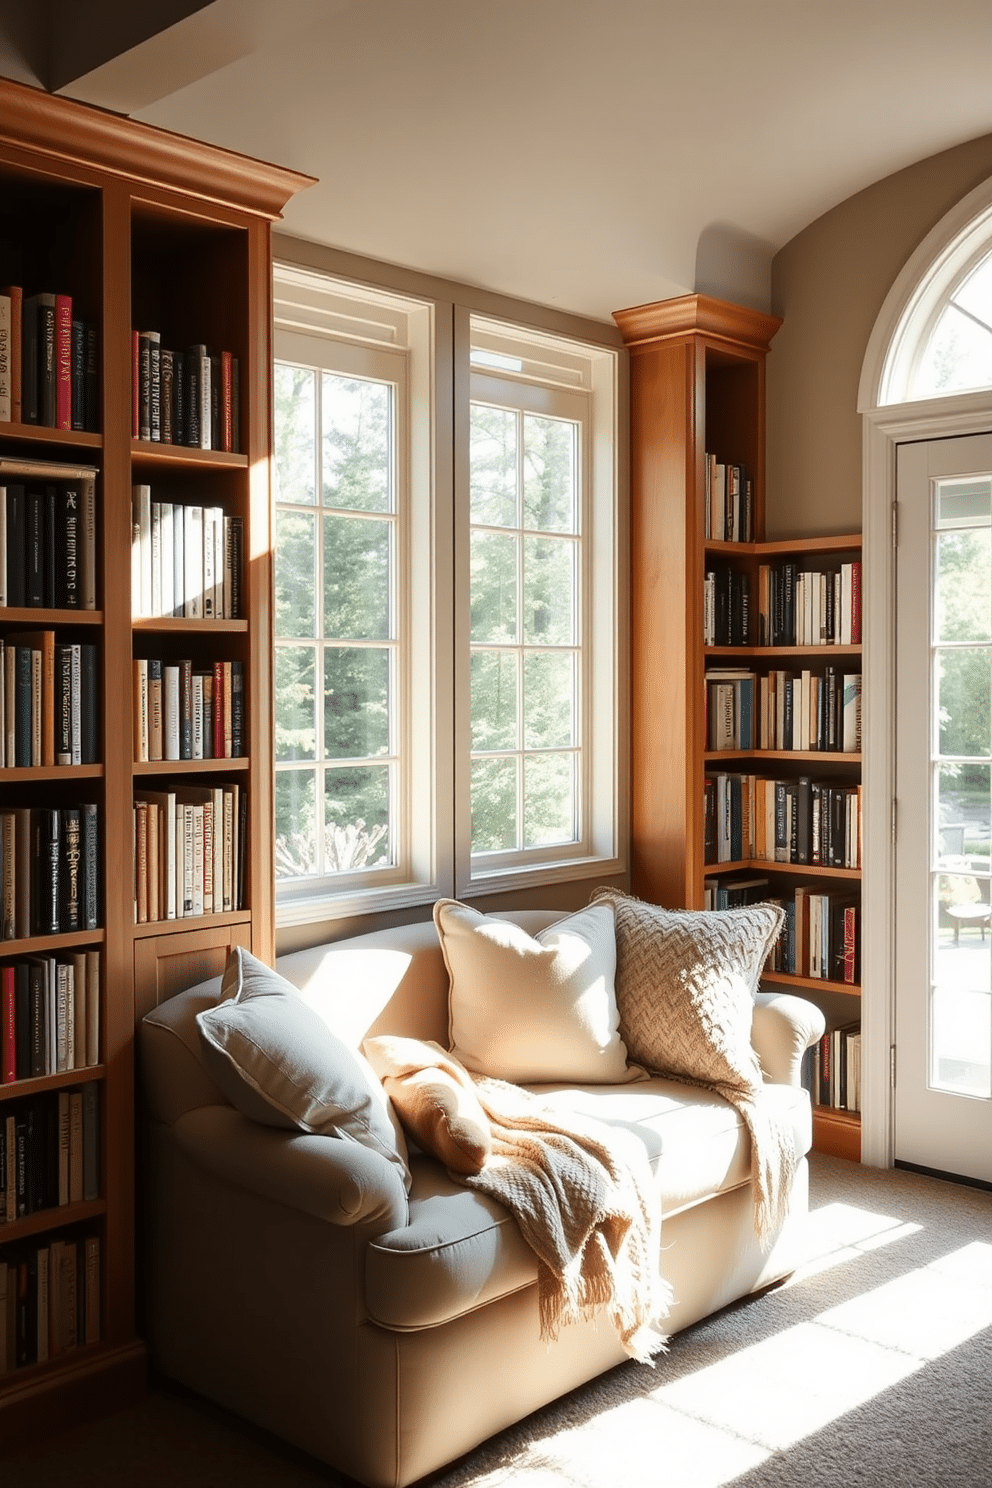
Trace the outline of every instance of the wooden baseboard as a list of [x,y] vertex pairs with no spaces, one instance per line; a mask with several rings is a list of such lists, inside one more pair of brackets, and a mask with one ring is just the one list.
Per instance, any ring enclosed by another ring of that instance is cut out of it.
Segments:
[[13,1372],[0,1379],[0,1456],[51,1435],[54,1430],[64,1430],[123,1408],[144,1398],[147,1378],[147,1351],[144,1343],[139,1340],[114,1348],[99,1346],[79,1350],[78,1356],[60,1359],[57,1366],[44,1365]]
[[813,1107],[813,1151],[858,1162],[861,1160],[861,1124],[859,1115],[826,1107]]

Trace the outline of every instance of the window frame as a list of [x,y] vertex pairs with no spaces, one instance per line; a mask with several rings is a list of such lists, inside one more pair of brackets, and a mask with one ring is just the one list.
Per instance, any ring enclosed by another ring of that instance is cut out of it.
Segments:
[[[391,582],[398,661],[393,689],[399,715],[391,721],[390,753],[398,755],[393,770],[399,796],[395,827],[397,838],[391,865],[317,877],[276,880],[276,920],[280,927],[417,904],[451,889],[439,845],[450,828],[443,803],[449,796],[443,778],[451,767],[439,752],[438,677],[446,668],[437,638],[444,633],[444,600],[436,579],[444,569],[446,530],[437,510],[434,430],[414,413],[435,403],[437,346],[436,307],[432,302],[372,289],[277,260],[274,266],[274,316],[273,361],[388,382],[395,387],[396,555]],[[325,509],[319,488],[312,508],[318,520]],[[291,763],[273,761],[274,771],[285,771]]]
[[[309,944],[308,925],[393,923],[414,908],[456,894],[495,908],[507,890],[540,892],[545,903],[549,884],[613,879],[625,873],[629,831],[627,543],[628,446],[624,433],[628,372],[625,349],[614,327],[519,303],[314,245],[276,237],[274,258],[274,357],[280,361],[283,332],[355,345],[367,339],[395,347],[410,333],[409,460],[411,483],[406,590],[416,663],[408,684],[402,743],[409,760],[409,854],[406,870],[387,883],[378,869],[343,884],[336,875],[297,892],[277,886],[276,921],[285,945]],[[587,690],[591,750],[587,790],[590,825],[585,850],[553,853],[543,861],[472,873],[466,742],[468,656],[460,644],[464,629],[455,619],[465,596],[456,568],[467,495],[471,325],[474,317],[477,333],[496,349],[510,335],[525,352],[528,374],[551,365],[569,388],[586,379],[592,407],[588,459],[594,523],[589,546],[590,664],[597,684]],[[577,891],[562,887],[569,904]]]
[[[455,892],[462,897],[590,876],[592,870],[607,876],[622,870],[621,663],[620,570],[619,566],[618,355],[613,350],[456,308],[455,332],[459,395],[456,405],[456,459],[455,550],[455,683],[456,797]],[[553,404],[542,409],[541,389],[550,389],[577,413],[581,402],[586,411],[579,442],[582,469],[581,562],[578,575],[583,611],[581,706],[578,727],[584,769],[578,805],[582,825],[577,842],[473,856],[471,836],[471,784],[470,459],[470,403],[493,401],[476,393],[517,384],[534,411],[552,412]],[[472,366],[472,349],[521,363],[520,369]]]

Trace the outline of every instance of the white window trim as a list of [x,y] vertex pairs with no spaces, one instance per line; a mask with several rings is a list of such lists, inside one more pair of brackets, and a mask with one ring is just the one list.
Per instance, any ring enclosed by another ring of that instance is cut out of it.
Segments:
[[979,185],[943,217],[912,254],[887,295],[875,323],[864,357],[858,397],[859,411],[934,400],[915,396],[912,391],[917,368],[928,346],[931,333],[953,290],[992,248],[992,178]]
[[[619,589],[619,513],[618,354],[611,349],[576,342],[473,314],[459,306],[455,312],[455,711],[455,892],[462,897],[529,887],[541,883],[587,878],[597,870],[605,876],[621,871],[622,829],[620,703],[623,672],[620,649],[626,628],[621,624]],[[585,821],[584,843],[517,855],[508,863],[481,859],[473,864],[471,849],[470,728],[469,483],[469,405],[472,400],[471,348],[475,346],[510,356],[522,354],[521,381],[537,377],[564,391],[584,387],[591,406],[585,476],[589,484],[582,582],[587,613],[585,631],[588,653],[584,672],[582,736],[586,765],[582,805]]]
[[907,394],[937,313],[964,272],[992,248],[992,182],[981,184],[945,215],[908,260],[881,307],[866,349],[859,387],[858,408],[863,420],[863,554],[865,575],[863,732],[864,854],[862,881],[862,982],[866,992],[862,1006],[863,1061],[862,1162],[887,1168],[893,1161],[894,1112],[888,1059],[895,1040],[895,922],[893,822],[896,805],[895,748],[895,553],[893,535],[897,448],[900,443],[992,432],[992,408],[988,390],[913,400]]
[[[280,361],[359,372],[369,349],[403,361],[403,431],[399,450],[401,489],[400,541],[408,556],[395,578],[401,629],[408,636],[401,663],[400,692],[408,701],[398,720],[400,767],[404,780],[396,866],[313,881],[299,880],[276,884],[276,924],[281,927],[402,908],[452,892],[450,844],[452,827],[450,750],[439,745],[450,733],[450,653],[451,597],[437,577],[451,572],[450,501],[437,501],[437,490],[450,487],[450,465],[433,418],[412,417],[415,410],[444,407],[443,390],[450,382],[450,317],[438,303],[369,289],[280,262],[275,265],[275,358]],[[329,338],[336,342],[341,355],[330,356]]]

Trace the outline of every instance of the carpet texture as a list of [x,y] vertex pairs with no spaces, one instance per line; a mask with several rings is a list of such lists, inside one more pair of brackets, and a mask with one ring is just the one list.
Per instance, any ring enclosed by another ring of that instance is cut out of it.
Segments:
[[[904,1172],[875,1170],[814,1155],[808,1261],[785,1287],[732,1308],[676,1336],[655,1369],[628,1362],[494,1438],[432,1480],[433,1488],[613,1488],[618,1483],[675,1488],[963,1488],[992,1488],[992,1195]],[[335,1488],[346,1481],[329,1469],[184,1392],[161,1386],[138,1406],[0,1459],[0,1483],[38,1488],[223,1488]]]

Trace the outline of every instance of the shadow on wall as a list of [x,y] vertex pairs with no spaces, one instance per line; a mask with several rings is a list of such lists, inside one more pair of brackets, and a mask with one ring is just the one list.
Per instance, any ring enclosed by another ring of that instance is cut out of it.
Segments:
[[773,245],[729,223],[716,222],[707,226],[700,235],[697,245],[694,280],[696,293],[712,296],[767,313],[771,311],[771,264],[775,249]]

